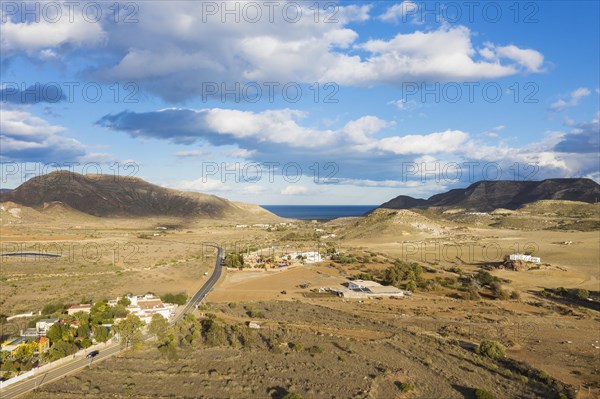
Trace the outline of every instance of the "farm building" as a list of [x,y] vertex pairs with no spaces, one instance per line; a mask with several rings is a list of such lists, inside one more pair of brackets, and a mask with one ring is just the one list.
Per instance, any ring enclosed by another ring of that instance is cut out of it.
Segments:
[[539,263],[541,262],[541,258],[537,257],[533,257],[529,255],[521,254],[512,254],[509,256],[509,260],[514,261],[523,261],[528,262]]
[[392,297],[404,297],[405,292],[393,286],[385,286],[373,281],[359,280],[355,280],[348,283],[348,288],[334,289],[331,290],[346,298],[384,297],[382,296]]

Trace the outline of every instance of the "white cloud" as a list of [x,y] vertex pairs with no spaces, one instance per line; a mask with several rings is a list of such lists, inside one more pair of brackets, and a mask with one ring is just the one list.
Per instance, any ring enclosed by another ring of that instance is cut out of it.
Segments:
[[569,107],[573,107],[578,105],[583,98],[588,96],[592,93],[589,89],[585,88],[579,88],[570,93],[568,100],[560,99],[550,105],[550,109],[554,111],[561,111]]
[[411,14],[415,14],[418,9],[417,3],[410,1],[403,1],[402,3],[394,5],[390,7],[382,14],[377,18],[386,22],[391,22],[398,23],[399,21],[406,22],[407,20],[407,15]]
[[176,156],[182,158],[191,158],[198,157],[206,155],[204,151],[197,149],[193,150],[189,150],[179,151],[175,153]]
[[228,153],[229,156],[234,158],[238,158],[247,159],[252,158],[256,153],[257,152],[253,150],[241,149],[235,149]]
[[181,190],[195,191],[204,192],[228,192],[233,190],[232,187],[217,179],[206,177],[202,177],[194,180],[183,180],[176,183],[172,185],[165,185],[165,187],[171,188],[175,188]]
[[93,46],[103,43],[107,36],[100,23],[94,23],[83,20],[82,10],[73,13],[74,17],[71,23],[68,16],[64,15],[54,23],[46,18],[40,18],[38,22],[13,23],[10,19],[0,25],[1,34],[0,45],[1,50],[6,53],[21,50],[31,55],[37,55],[43,58],[53,58],[57,55],[53,49],[67,44],[75,46]]
[[299,185],[289,185],[287,186],[281,190],[281,194],[284,195],[288,196],[305,195],[309,194],[309,190],[307,187]]
[[257,195],[262,194],[266,192],[266,188],[264,186],[260,186],[255,184],[251,184],[249,185],[245,185],[240,191],[239,189],[240,194],[245,195]]
[[6,161],[36,161],[67,162],[81,157],[86,154],[85,146],[78,141],[59,134],[67,131],[63,126],[51,125],[48,121],[33,115],[26,111],[0,107],[0,135],[2,142],[0,158]]
[[470,136],[466,133],[458,130],[446,130],[448,131],[431,133],[426,135],[412,135],[388,137],[380,139],[357,148],[364,150],[377,150],[399,155],[416,154],[451,153],[460,149]]
[[502,46],[498,46],[492,43],[485,43],[485,47],[479,50],[479,54],[484,58],[492,62],[500,63],[502,59],[507,59],[516,62],[516,65],[524,68],[526,72],[535,73],[543,72],[544,56],[538,51],[531,49],[523,49],[514,45]]

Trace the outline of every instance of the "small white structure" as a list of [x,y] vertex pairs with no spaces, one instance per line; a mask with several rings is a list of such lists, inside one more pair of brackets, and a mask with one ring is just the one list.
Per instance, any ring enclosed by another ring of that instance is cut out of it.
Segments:
[[260,329],[261,327],[261,325],[259,323],[252,321],[248,323],[248,327],[252,329]]
[[297,258],[301,256],[303,258],[303,262],[307,264],[322,262],[323,259],[318,251],[310,251],[306,252],[293,252],[283,256],[283,259],[288,259],[289,256],[292,260],[294,260],[299,259]]
[[41,319],[36,322],[36,328],[38,336],[46,336],[50,327],[58,322],[60,320],[57,318],[52,318],[48,319]]
[[234,227],[239,228],[246,228],[249,226],[245,224],[238,224]]
[[344,297],[356,298],[373,297],[379,297],[383,296],[392,297],[403,297],[405,292],[393,286],[385,286],[373,281],[359,280],[355,280],[350,282],[347,289],[343,289],[339,291]]
[[537,257],[533,257],[529,255],[521,254],[512,254],[508,256],[511,261],[522,261],[535,263],[539,263],[541,262],[541,258]]

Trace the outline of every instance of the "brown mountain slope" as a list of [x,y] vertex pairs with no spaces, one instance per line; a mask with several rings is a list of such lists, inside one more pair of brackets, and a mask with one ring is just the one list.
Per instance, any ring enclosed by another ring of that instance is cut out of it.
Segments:
[[8,201],[41,210],[51,202],[60,202],[78,211],[95,216],[162,216],[219,219],[223,218],[252,215],[256,216],[275,217],[270,213],[257,205],[245,204],[238,204],[216,196],[192,192],[186,192],[160,187],[138,178],[126,177],[116,177],[112,175],[82,175],[64,171],[60,171],[30,179],[12,191],[0,195],[0,202]]
[[435,207],[458,207],[476,211],[491,211],[498,208],[517,209],[527,204],[542,200],[563,200],[593,203],[600,201],[600,185],[590,179],[579,178],[571,179],[549,179],[541,181],[483,181],[477,182],[464,189],[454,189],[447,192],[435,195],[426,200],[422,199],[416,199],[406,196],[399,196],[381,205],[380,208],[395,209],[405,209]]

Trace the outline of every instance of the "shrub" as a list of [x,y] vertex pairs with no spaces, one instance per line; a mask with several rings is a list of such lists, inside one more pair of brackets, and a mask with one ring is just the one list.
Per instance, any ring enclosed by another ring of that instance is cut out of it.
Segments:
[[414,280],[410,280],[406,285],[406,290],[413,292],[415,292],[417,290],[417,286]]
[[515,300],[519,300],[520,298],[520,293],[517,291],[512,291],[512,292],[510,296],[511,299]]
[[590,294],[588,290],[584,289],[577,289],[576,293],[576,297],[581,300],[588,299]]
[[399,390],[404,393],[410,392],[414,390],[415,388],[413,384],[409,382],[404,383],[398,382],[396,384]]
[[481,342],[478,348],[478,353],[483,356],[493,359],[499,359],[505,357],[505,347],[501,343],[494,341],[489,340],[485,340]]
[[315,345],[308,348],[307,347],[307,352],[311,353],[312,354],[318,354],[323,353],[324,350],[320,347]]
[[163,302],[171,304],[184,305],[187,301],[187,296],[188,295],[183,292],[181,292],[176,294],[170,293],[165,294],[161,296],[160,297],[160,298]]
[[490,392],[483,389],[476,389],[475,392],[475,397],[478,399],[495,399],[495,396]]
[[289,344],[290,349],[295,350],[293,351],[298,351],[298,352],[303,350],[304,348],[303,344],[301,343],[295,343],[293,342]]
[[489,285],[493,282],[497,280],[494,276],[491,275],[488,271],[484,270],[479,270],[475,276],[476,279],[483,285]]
[[473,286],[469,286],[463,297],[464,297],[465,300],[480,300],[481,298],[477,289]]
[[300,394],[294,393],[288,393],[281,398],[283,399],[302,399],[302,396]]

